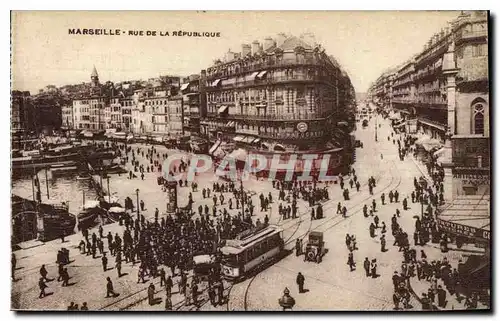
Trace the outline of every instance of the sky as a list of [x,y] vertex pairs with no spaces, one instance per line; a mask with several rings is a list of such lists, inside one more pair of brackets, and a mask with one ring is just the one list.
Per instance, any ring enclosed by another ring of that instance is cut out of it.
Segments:
[[[255,40],[262,42],[264,38],[283,32],[298,36],[303,33],[312,33],[328,54],[333,55],[348,73],[357,92],[366,92],[371,84],[386,70],[402,63],[421,50],[430,37],[459,15],[458,11],[247,11],[190,12],[144,11],[94,11],[90,12],[48,11],[20,11],[12,13],[12,89],[36,92],[47,85],[59,86],[90,81],[90,75],[95,64],[101,82],[146,79],[163,75],[174,75],[185,76],[198,73],[212,65],[215,59],[220,58],[229,50],[240,52],[242,43],[250,43]],[[120,36],[70,35],[68,30],[73,28],[121,29]],[[220,32],[220,38],[173,37],[171,32],[176,31]],[[156,31],[157,36],[128,36],[129,30]],[[160,31],[164,33],[168,31],[171,36],[159,36]]]

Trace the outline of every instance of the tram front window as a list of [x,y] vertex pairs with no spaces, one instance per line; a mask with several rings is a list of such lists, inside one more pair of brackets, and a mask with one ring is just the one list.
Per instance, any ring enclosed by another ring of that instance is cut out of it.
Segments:
[[237,266],[239,262],[238,257],[237,255],[225,255],[222,259],[223,264],[233,266]]

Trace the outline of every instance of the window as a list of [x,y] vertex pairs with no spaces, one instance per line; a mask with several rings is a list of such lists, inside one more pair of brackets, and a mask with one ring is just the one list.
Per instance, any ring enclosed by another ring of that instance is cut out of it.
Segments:
[[485,44],[480,44],[472,47],[472,56],[476,57],[485,56],[488,54],[487,49],[487,45]]
[[473,116],[473,118],[474,134],[484,135],[484,116],[485,108],[483,104],[479,103],[478,103],[474,105]]

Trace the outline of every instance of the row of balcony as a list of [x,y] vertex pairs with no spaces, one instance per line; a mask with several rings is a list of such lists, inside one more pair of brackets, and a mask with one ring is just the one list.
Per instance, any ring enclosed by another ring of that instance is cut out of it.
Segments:
[[441,66],[437,67],[429,67],[423,70],[419,70],[412,78],[413,81],[415,81],[427,78],[430,76],[439,76],[437,75],[441,73]]
[[309,82],[315,82],[330,83],[332,86],[335,82],[335,78],[330,76],[324,76],[301,74],[290,76],[281,76],[267,77],[263,79],[245,80],[240,80],[233,83],[225,84],[221,84],[214,87],[208,86],[206,91],[218,91],[221,89],[228,89],[244,87],[254,86],[275,84],[286,83]]
[[311,66],[319,66],[323,67],[328,65],[324,59],[312,57],[301,59],[295,60],[281,60],[277,61],[273,60],[268,60],[264,62],[255,62],[249,66],[243,67],[236,69],[232,72],[229,71],[227,66],[220,66],[225,70],[221,72],[207,73],[207,79],[209,80],[229,76],[237,75],[257,71],[268,68],[283,67]]
[[430,87],[425,87],[417,89],[416,92],[418,94],[427,93],[440,92],[445,93],[446,91],[444,87],[436,86],[428,86]]
[[[478,157],[474,156],[453,156],[453,159],[452,159],[454,166],[459,167],[479,168],[479,162]],[[490,166],[490,161],[489,157],[483,157],[481,161],[481,168],[489,168]]]
[[323,120],[329,117],[332,113],[310,114],[296,114],[280,115],[266,114],[260,115],[236,114],[220,115],[217,113],[212,112],[208,112],[207,117],[223,119],[245,120],[247,119],[252,120],[275,121],[290,121],[294,120],[298,121],[305,120]]
[[470,40],[478,38],[482,38],[488,36],[488,34],[487,30],[480,30],[467,32],[466,30],[462,30],[462,31],[457,33],[456,36],[455,40],[457,44],[461,42],[466,40]]
[[417,104],[428,105],[447,105],[447,100],[440,97],[434,96],[430,96],[432,97],[424,97],[410,98],[406,98],[392,99],[393,104],[394,103],[407,104],[412,104],[419,105]]

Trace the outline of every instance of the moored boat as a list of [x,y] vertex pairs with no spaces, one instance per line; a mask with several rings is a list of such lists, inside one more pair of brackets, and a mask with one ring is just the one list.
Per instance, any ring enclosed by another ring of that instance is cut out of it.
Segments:
[[116,221],[120,220],[120,218],[124,217],[126,214],[125,209],[121,207],[115,206],[108,209],[108,216],[111,220]]
[[88,228],[96,226],[99,222],[100,216],[105,215],[106,211],[100,207],[100,201],[86,201],[77,217],[78,219],[78,229]]

